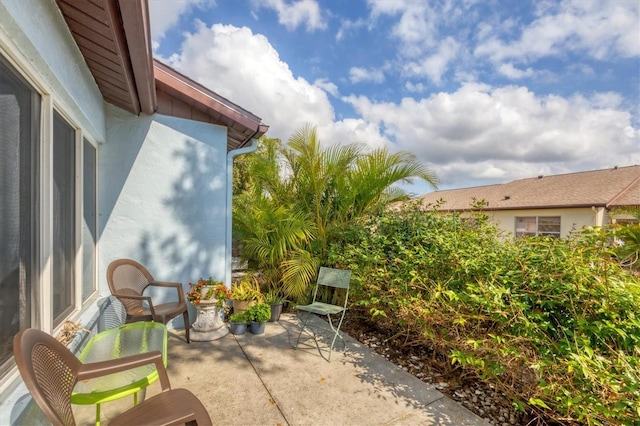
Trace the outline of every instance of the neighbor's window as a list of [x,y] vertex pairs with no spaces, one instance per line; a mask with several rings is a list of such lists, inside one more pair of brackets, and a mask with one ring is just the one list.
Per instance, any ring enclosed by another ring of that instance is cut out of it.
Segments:
[[516,236],[520,237],[527,236],[545,236],[560,237],[561,227],[561,220],[560,216],[534,216],[530,217],[516,217],[515,222],[516,232]]
[[625,225],[636,225],[640,223],[639,219],[631,218],[614,218],[613,221],[614,224]]
[[38,274],[36,261],[37,245],[39,178],[38,150],[40,135],[40,97],[31,86],[0,57],[0,375],[4,374],[11,366],[13,336],[21,329],[31,327],[32,321],[32,294]]

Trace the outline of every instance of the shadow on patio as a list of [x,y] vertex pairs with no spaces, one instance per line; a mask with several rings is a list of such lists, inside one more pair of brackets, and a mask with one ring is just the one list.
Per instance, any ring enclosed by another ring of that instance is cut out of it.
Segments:
[[[230,334],[216,341],[186,343],[181,331],[170,331],[168,370],[173,388],[184,387],[197,394],[207,408],[215,424],[232,425],[378,425],[401,424],[440,425],[484,425],[488,423],[452,400],[346,335],[346,349],[337,344],[330,364],[321,355],[318,348],[327,349],[322,334],[329,328],[323,329],[317,346],[312,336],[304,333],[298,349],[292,349],[298,334],[298,322],[294,315],[284,314],[279,323],[268,323],[265,334],[236,336]],[[107,420],[132,401],[128,400],[102,404],[103,420]],[[83,418],[91,419],[93,415],[92,407],[79,407],[85,411]],[[311,318],[315,327],[327,326],[320,318]],[[159,391],[159,385],[155,383],[148,388],[149,395]]]

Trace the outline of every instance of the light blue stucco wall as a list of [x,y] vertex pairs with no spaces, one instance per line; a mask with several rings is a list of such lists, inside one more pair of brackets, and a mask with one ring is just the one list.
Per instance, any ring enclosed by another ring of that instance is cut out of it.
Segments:
[[[156,114],[136,117],[115,107],[108,106],[107,143],[101,147],[99,163],[99,225],[100,245],[99,276],[102,293],[107,295],[106,269],[111,261],[120,258],[132,258],[146,266],[156,279],[181,282],[185,285],[201,277],[211,277],[223,281],[225,277],[225,246],[227,211],[226,203],[226,127]],[[181,319],[176,319],[172,326],[180,329],[183,325]],[[195,310],[190,317],[195,320]]]
[[[68,30],[54,0],[0,0],[0,53],[16,66],[20,73],[26,77],[44,97],[45,113],[51,112],[50,105],[61,111],[73,124],[82,128],[84,133],[100,144],[106,140],[106,117],[105,104],[98,88]],[[37,415],[38,410],[24,410],[32,406],[29,394],[16,371],[10,371],[1,383],[0,404],[0,425],[23,424],[38,424],[42,419]],[[73,319],[91,329],[98,324],[99,309],[94,298],[94,303],[77,313]],[[46,102],[49,98],[54,104]]]
[[[99,174],[98,181],[99,223],[98,297],[71,319],[92,330],[99,330],[103,310],[109,309],[109,292],[106,280],[106,268],[113,259],[130,256],[145,264],[157,279],[187,283],[203,276],[224,280],[226,271],[225,242],[231,212],[228,183],[232,157],[226,154],[227,128],[209,124],[160,115],[137,117],[115,107],[106,105],[53,0],[0,0],[0,50],[18,63],[18,68],[38,85],[37,89],[50,96],[56,106],[98,143]],[[23,417],[32,415],[30,398],[16,371],[3,384],[0,396],[0,424],[36,424],[41,418]],[[169,325],[178,328],[184,327],[180,318]],[[79,347],[80,343],[74,341],[73,348]],[[189,315],[195,319],[193,308]]]
[[98,142],[105,141],[106,124],[103,98],[79,50],[74,41],[54,0],[0,0],[0,29],[11,43],[29,63],[30,67],[46,85],[45,90],[54,95],[53,100],[61,106]]

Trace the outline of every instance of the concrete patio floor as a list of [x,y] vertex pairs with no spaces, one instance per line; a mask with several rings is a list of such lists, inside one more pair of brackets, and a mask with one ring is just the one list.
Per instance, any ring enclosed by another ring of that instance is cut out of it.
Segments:
[[[216,341],[186,343],[183,332],[170,330],[168,372],[173,388],[187,388],[197,395],[209,411],[214,424],[231,425],[489,425],[486,421],[436,390],[432,385],[426,384],[350,337],[345,335],[346,346],[337,343],[329,363],[326,359],[327,324],[319,318],[312,318],[313,325],[323,329],[317,345],[312,335],[304,333],[297,349],[292,349],[298,334],[299,323],[294,315],[284,314],[278,323],[267,323],[264,335],[247,334],[240,336],[228,335]],[[131,399],[102,404],[102,424],[108,424],[108,419],[131,404]],[[91,406],[79,407],[76,413],[81,424],[89,424],[93,419],[94,412]],[[147,389],[147,397],[159,391],[159,383],[154,383]]]

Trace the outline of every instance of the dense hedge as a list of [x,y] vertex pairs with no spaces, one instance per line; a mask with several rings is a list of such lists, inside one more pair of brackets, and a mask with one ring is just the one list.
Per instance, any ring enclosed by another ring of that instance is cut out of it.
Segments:
[[567,239],[538,238],[504,239],[481,212],[472,220],[461,221],[457,216],[422,211],[412,207],[400,211],[386,212],[363,223],[353,225],[331,249],[330,263],[354,270],[354,288],[352,301],[367,308],[373,318],[412,340],[432,346],[448,354],[451,362],[473,371],[510,395],[515,406],[537,413],[541,418],[564,422],[638,424],[640,417],[640,281],[619,266],[607,251],[609,234],[603,230],[584,230]]

